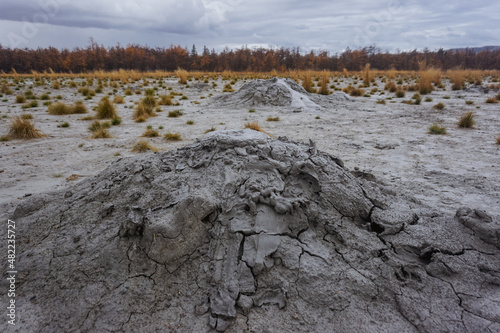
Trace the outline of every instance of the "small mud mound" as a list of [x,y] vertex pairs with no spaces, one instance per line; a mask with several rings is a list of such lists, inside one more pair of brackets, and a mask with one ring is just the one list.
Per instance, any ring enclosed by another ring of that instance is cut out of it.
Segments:
[[[316,150],[315,146],[296,143],[283,138],[273,139],[260,132],[242,130],[209,133],[201,140],[178,151],[160,153],[117,161],[95,178],[82,181],[68,190],[32,197],[17,208],[11,217],[16,223],[16,305],[17,325],[12,327],[3,319],[0,330],[6,332],[13,327],[20,332],[208,332],[212,331],[299,332],[473,332],[500,331],[500,275],[498,225],[483,211],[460,209],[455,217],[445,217],[386,193],[375,184],[356,177],[344,168],[341,160]],[[1,304],[8,304],[7,291],[0,295]],[[4,275],[3,290],[9,289]]]
[[279,106],[290,107],[296,109],[321,109],[321,99],[328,100],[350,101],[352,99],[344,93],[338,93],[328,96],[321,96],[309,93],[301,86],[297,84],[294,80],[286,78],[274,78],[267,80],[257,80],[249,82],[242,86],[239,91],[219,97],[216,102],[229,106]]

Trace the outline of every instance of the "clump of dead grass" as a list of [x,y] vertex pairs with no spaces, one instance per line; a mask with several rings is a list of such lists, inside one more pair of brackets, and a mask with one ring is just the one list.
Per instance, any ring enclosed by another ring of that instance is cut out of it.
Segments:
[[302,86],[307,92],[312,93],[316,92],[312,82],[312,75],[310,71],[304,73],[304,76],[302,80]]
[[167,141],[181,141],[182,139],[180,134],[176,133],[167,132],[164,136],[164,139]]
[[36,128],[34,124],[29,117],[17,116],[12,119],[10,126],[8,137],[12,139],[33,139],[45,137],[46,135],[42,133],[39,129]]
[[170,106],[174,104],[172,101],[171,96],[167,95],[161,95],[160,98],[159,105]]
[[187,84],[188,76],[189,72],[180,68],[178,68],[175,72],[176,76],[180,79],[179,80],[178,82],[182,84]]
[[371,80],[370,69],[370,65],[368,62],[365,66],[364,72],[363,75],[363,86],[365,87],[369,87],[370,85]]
[[331,94],[330,93],[328,86],[330,75],[329,73],[325,71],[325,72],[322,73],[321,78],[320,88],[318,92],[318,94],[327,95]]
[[452,85],[452,90],[461,90],[465,84],[466,75],[467,75],[466,71],[458,69],[454,69],[456,70],[450,70],[446,73]]
[[58,101],[58,102],[50,104],[48,107],[48,113],[52,115],[64,115],[71,114],[72,112],[70,108],[70,107],[63,102]]
[[101,119],[111,119],[117,116],[116,109],[113,103],[110,101],[108,96],[104,96],[99,103],[96,108],[96,118]]
[[351,85],[348,86],[342,90],[344,92],[354,97],[364,96],[365,95],[365,91],[363,89],[354,87]]
[[118,104],[124,104],[125,102],[124,97],[119,95],[116,95],[113,100],[113,103]]
[[465,112],[467,113],[463,114],[458,122],[458,127],[463,128],[473,128],[475,124],[474,115],[474,113],[472,112]]
[[146,130],[142,135],[144,137],[157,137],[159,136],[159,132],[153,129],[152,126],[148,126]]
[[253,122],[248,122],[244,124],[244,129],[250,129],[252,130],[261,132],[266,134],[272,137],[272,135],[263,130],[260,126],[257,120]]
[[429,127],[429,134],[441,135],[445,135],[447,133],[446,128],[442,127],[435,123]]
[[158,150],[157,148],[149,144],[147,141],[143,140],[139,140],[133,147],[131,151],[133,152],[144,153],[150,151],[157,152]]
[[93,133],[92,138],[96,139],[99,138],[111,138],[111,136],[108,130],[109,127],[111,127],[111,123],[109,122],[100,122],[96,120],[90,125],[88,129]]

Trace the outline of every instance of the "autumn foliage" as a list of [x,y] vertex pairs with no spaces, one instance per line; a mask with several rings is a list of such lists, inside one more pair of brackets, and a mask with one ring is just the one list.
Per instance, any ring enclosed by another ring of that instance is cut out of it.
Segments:
[[171,46],[167,48],[155,48],[137,45],[115,46],[107,48],[92,41],[86,48],[64,49],[60,50],[53,47],[33,49],[11,49],[0,46],[0,71],[7,73],[29,73],[35,75],[39,73],[77,73],[103,71],[164,71],[173,72],[179,68],[189,71],[215,72],[232,71],[262,72],[299,70],[330,71],[362,71],[368,63],[371,68],[379,70],[416,71],[421,69],[419,65],[424,61],[428,68],[447,70],[456,68],[489,70],[500,69],[500,50],[475,53],[471,48],[460,51],[446,51],[442,49],[433,52],[426,50],[420,52],[416,50],[396,53],[383,52],[375,47],[367,47],[355,50],[348,49],[341,53],[331,54],[327,51],[312,51],[305,53],[298,48],[288,48],[272,49],[243,47],[235,50],[227,48],[220,52],[205,47],[199,54],[195,47],[190,51],[180,46]]

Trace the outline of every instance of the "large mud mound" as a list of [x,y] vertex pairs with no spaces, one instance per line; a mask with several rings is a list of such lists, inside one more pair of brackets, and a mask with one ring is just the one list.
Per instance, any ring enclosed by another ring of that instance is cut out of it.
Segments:
[[322,96],[308,93],[303,87],[297,84],[294,80],[286,78],[275,78],[267,80],[262,79],[251,81],[245,84],[236,92],[227,95],[223,95],[216,99],[216,102],[228,106],[281,106],[290,107],[296,109],[320,109],[322,102],[343,101],[351,101],[352,99],[344,93],[337,92],[332,95],[326,96]]
[[[4,333],[13,328],[20,332],[206,332],[210,331],[251,332],[500,332],[500,240],[498,226],[485,212],[462,208],[455,217],[444,217],[388,193],[368,181],[356,178],[344,168],[341,160],[316,150],[314,146],[290,142],[286,138],[272,139],[261,133],[248,130],[210,133],[198,142],[177,151],[119,160],[96,177],[77,184],[68,190],[33,197],[18,207],[11,218],[16,222],[18,283],[16,292],[18,324],[11,328],[3,319],[0,328]],[[0,296],[6,305],[7,292]]]

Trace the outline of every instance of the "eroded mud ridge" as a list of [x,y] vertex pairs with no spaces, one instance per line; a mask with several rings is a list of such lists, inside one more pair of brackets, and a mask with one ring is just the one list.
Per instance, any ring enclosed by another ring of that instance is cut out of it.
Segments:
[[19,327],[22,331],[51,332],[73,331],[88,332],[154,331],[203,332],[214,331],[241,332],[247,330],[255,332],[496,332],[500,331],[500,241],[498,224],[484,212],[467,208],[459,209],[456,216],[442,216],[354,175],[344,168],[340,159],[316,150],[314,143],[300,144],[283,138],[273,139],[260,132],[242,130],[210,133],[197,142],[180,150],[119,160],[96,177],[77,184],[69,190],[33,197],[18,207],[12,217],[19,227],[18,268],[20,281],[17,299]]

